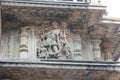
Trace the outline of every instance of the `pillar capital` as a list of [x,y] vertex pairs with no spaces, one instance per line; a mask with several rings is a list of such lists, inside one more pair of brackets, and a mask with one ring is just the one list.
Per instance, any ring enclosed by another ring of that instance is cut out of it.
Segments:
[[28,37],[28,32],[30,27],[28,26],[20,28],[21,32],[21,37]]
[[93,39],[101,39],[104,35],[106,31],[105,27],[103,26],[101,26],[97,24],[96,25],[90,26],[89,29],[90,37]]
[[100,39],[92,39],[93,46],[94,45],[100,45],[101,41]]

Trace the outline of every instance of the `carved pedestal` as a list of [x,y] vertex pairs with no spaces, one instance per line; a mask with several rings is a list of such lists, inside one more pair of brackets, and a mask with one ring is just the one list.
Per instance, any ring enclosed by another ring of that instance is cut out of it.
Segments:
[[28,58],[28,45],[27,47],[28,39],[28,33],[29,27],[25,27],[21,28],[20,41],[20,58]]
[[92,40],[93,46],[93,48],[94,60],[99,61],[101,60],[101,55],[100,46],[99,46],[101,42],[102,41],[98,39],[94,39]]

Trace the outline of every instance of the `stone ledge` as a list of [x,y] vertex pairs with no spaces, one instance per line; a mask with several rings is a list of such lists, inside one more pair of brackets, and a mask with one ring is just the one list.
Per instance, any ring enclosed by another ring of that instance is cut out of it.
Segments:
[[100,5],[96,4],[98,5],[93,5],[89,3],[77,2],[62,2],[48,1],[33,1],[29,0],[31,1],[19,0],[20,1],[14,0],[2,0],[1,3],[2,6],[17,6],[32,7],[40,7],[55,8],[66,8],[81,9],[105,9],[106,7],[102,5],[98,4]]
[[46,7],[59,8],[75,8],[86,9],[88,7],[88,3],[80,3],[66,2],[62,2],[48,1],[20,1],[22,0],[18,1],[16,1],[10,0],[12,1],[4,0],[6,1],[1,1],[1,5],[6,6],[18,6],[31,7]]
[[74,69],[89,70],[96,70],[111,71],[120,71],[120,62],[101,62],[85,61],[74,61],[70,60],[72,61],[66,60],[24,60],[26,59],[22,60],[18,59],[14,60],[8,59],[4,60],[6,59],[2,60],[4,59],[0,60],[0,67],[21,67],[25,68],[23,67],[32,68],[44,68],[59,69]]

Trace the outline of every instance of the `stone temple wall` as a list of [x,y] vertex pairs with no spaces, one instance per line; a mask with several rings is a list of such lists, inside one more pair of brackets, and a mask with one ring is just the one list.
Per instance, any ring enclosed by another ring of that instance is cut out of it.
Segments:
[[61,25],[60,24],[58,28],[54,28],[50,23],[46,24],[42,24],[41,26],[37,26],[31,25],[33,26],[27,26],[15,29],[4,29],[3,27],[2,33],[1,50],[2,53],[4,57],[9,58],[15,59],[19,58],[38,59],[60,59],[67,60],[65,59],[82,60],[88,60],[92,61],[93,59],[93,51],[92,49],[93,47],[90,36],[85,34],[81,32],[75,32],[70,29],[70,27],[65,28],[61,27]]

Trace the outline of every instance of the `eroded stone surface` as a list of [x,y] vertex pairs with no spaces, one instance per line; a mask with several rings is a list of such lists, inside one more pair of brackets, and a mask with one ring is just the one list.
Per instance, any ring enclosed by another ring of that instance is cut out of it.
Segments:
[[65,80],[82,80],[80,79],[85,80],[119,80],[120,78],[120,74],[119,72],[105,71],[96,71],[80,70],[67,70],[63,69],[65,70],[61,69],[48,69],[32,68],[0,68],[0,79],[5,79],[3,78],[14,80],[34,80],[32,79],[39,80],[62,80],[60,79]]
[[[28,32],[28,39],[26,43],[28,47],[28,54],[29,52],[28,58],[30,58],[30,57],[35,59],[38,56],[33,54],[36,53],[37,48],[40,48],[40,43],[42,42],[38,42],[42,39],[39,37],[47,34],[50,33],[50,30],[53,34],[53,29],[51,24],[54,20],[55,21],[57,22],[59,27],[58,29],[64,32],[65,32],[64,37],[67,37],[64,39],[70,42],[66,44],[73,48],[75,45],[77,49],[77,44],[81,45],[81,46],[80,50],[77,50],[76,55],[73,54],[74,50],[70,51],[72,52],[72,56],[76,56],[76,58],[76,59],[81,60],[85,59],[86,60],[96,60],[98,59],[95,59],[94,51],[93,51],[92,47],[94,47],[92,41],[94,42],[94,39],[99,40],[100,40],[101,44],[100,43],[96,46],[99,47],[101,47],[100,48],[97,53],[99,53],[99,58],[98,60],[117,60],[119,57],[119,35],[118,35],[115,33],[117,28],[115,24],[108,24],[98,23],[96,22],[99,17],[100,13],[101,15],[100,11],[102,12],[102,10],[96,10],[97,11],[89,10],[69,9],[62,9],[42,8],[16,7],[17,8],[11,7],[2,7],[2,23],[5,23],[2,28],[3,30],[3,38],[7,43],[7,41],[12,43],[8,44],[5,43],[6,47],[5,45],[3,48],[7,47],[6,50],[3,50],[4,56],[12,56],[16,58],[20,56],[18,52],[20,51],[14,51],[18,53],[16,55],[12,54],[14,53],[12,48],[8,49],[10,48],[6,46],[16,47],[15,50],[18,50],[20,46],[20,37],[21,27],[25,28],[23,27],[29,26],[30,28],[30,30]],[[106,45],[106,50],[103,49],[103,47],[105,47],[104,39],[107,38],[105,39],[110,39],[113,41],[109,46],[113,46],[111,48],[107,46]],[[14,39],[18,43],[12,46],[10,45],[14,42],[10,41],[14,38],[17,38],[17,39],[18,40]],[[16,30],[16,37],[15,36],[14,34],[8,34],[8,32],[11,33],[12,29]],[[64,22],[67,24],[66,28],[61,27],[63,22]],[[77,40],[78,37],[75,38],[77,39],[73,39],[74,37],[72,36],[77,36],[78,33],[81,39]],[[4,41],[2,41],[2,45],[4,45]],[[107,52],[110,48],[111,51]],[[108,52],[111,55],[107,55]],[[40,53],[40,50],[37,51]],[[89,50],[89,54],[88,52],[87,50]],[[77,58],[77,55],[78,56],[80,57]],[[75,59],[74,57],[71,59]],[[78,43],[76,42],[81,41]],[[52,43],[54,41],[53,39]],[[47,45],[42,45],[45,46]],[[30,47],[33,46],[35,47]],[[57,46],[56,49],[58,48]],[[44,57],[46,56],[41,56]]]

